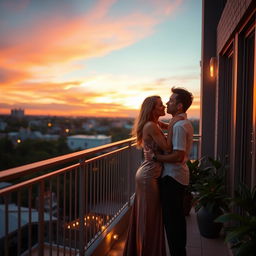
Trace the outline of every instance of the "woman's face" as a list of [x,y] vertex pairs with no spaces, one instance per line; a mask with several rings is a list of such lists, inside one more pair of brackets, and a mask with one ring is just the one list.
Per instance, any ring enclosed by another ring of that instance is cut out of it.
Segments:
[[165,114],[165,108],[166,108],[163,104],[162,100],[159,98],[157,98],[156,106],[155,107],[153,111],[155,116],[164,116]]

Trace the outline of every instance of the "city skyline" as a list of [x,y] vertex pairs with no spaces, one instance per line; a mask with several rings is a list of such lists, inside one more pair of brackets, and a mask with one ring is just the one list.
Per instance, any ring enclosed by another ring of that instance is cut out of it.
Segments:
[[201,23],[201,1],[164,0],[158,1],[152,0],[122,1],[109,0],[91,1],[36,1],[22,0],[18,2],[12,1],[1,1],[0,6],[1,35],[0,44],[0,114],[9,114],[12,108],[20,108],[25,109],[28,115],[96,116],[123,117],[135,117],[144,98],[151,95],[160,95],[165,103],[169,97],[171,86],[183,86],[194,93],[194,103],[189,112],[190,117],[199,117],[200,69]]

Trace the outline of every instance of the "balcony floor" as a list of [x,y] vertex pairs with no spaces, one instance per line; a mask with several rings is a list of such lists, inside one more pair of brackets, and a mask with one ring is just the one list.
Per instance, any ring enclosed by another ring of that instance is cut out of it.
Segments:
[[[198,229],[195,211],[192,208],[190,216],[187,217],[187,256],[214,256],[218,255],[225,256],[229,256],[229,253],[226,244],[224,244],[224,239],[223,235],[216,239],[207,239],[201,236]],[[111,251],[106,255],[109,256],[122,256],[125,240],[126,235],[124,234],[121,238],[120,236],[120,241],[114,245],[114,246]],[[171,256],[168,250],[168,246],[166,243],[167,251],[167,256]]]

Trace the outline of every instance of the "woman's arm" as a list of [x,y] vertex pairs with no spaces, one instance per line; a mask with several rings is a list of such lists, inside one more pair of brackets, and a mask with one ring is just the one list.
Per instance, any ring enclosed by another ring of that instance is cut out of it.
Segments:
[[170,151],[170,149],[168,145],[165,137],[161,130],[158,127],[156,123],[152,122],[148,122],[144,127],[143,130],[144,136],[148,136],[152,137],[155,142],[163,151],[168,152]]
[[173,152],[167,155],[155,154],[155,158],[154,158],[156,161],[172,163],[177,162],[182,162],[185,156],[185,152],[183,151],[178,150],[174,150]]

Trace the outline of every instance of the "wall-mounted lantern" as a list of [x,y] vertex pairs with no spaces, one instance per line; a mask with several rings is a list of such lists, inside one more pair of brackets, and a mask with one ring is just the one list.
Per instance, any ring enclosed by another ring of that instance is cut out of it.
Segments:
[[217,74],[217,62],[216,57],[212,57],[210,60],[210,71],[209,69],[210,73],[210,77],[212,78],[216,78]]

